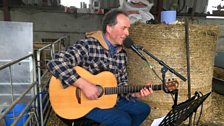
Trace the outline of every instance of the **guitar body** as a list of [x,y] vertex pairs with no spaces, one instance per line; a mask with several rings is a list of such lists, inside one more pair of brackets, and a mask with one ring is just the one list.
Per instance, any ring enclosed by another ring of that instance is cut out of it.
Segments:
[[[104,94],[96,100],[88,100],[81,91],[80,95],[81,101],[81,103],[79,103],[77,98],[76,95],[76,90],[79,89],[74,86],[70,86],[64,89],[62,85],[60,80],[52,76],[49,87],[49,94],[50,100],[52,107],[56,114],[63,118],[68,119],[76,119],[82,117],[92,110],[93,109],[97,107],[102,109],[111,108],[116,104],[117,98],[117,94],[105,95]],[[95,75],[92,74],[86,70],[80,67],[76,67],[74,68],[81,77],[84,78],[90,82],[94,84],[102,86],[103,88],[108,87],[117,87],[117,83],[116,78],[112,73],[105,71]]]

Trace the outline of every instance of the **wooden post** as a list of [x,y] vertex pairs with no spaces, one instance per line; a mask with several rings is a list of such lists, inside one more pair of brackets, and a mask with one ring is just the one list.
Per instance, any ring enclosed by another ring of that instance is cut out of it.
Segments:
[[9,1],[7,0],[3,0],[3,9],[4,17],[4,21],[10,21],[11,19],[10,18],[9,5]]

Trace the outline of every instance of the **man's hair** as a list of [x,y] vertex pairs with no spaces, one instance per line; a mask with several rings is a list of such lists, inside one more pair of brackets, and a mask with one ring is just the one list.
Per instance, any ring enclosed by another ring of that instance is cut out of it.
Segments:
[[109,11],[108,11],[103,18],[102,25],[102,30],[104,34],[106,31],[106,29],[107,25],[112,26],[116,25],[117,23],[117,16],[121,14],[124,14],[122,15],[128,16],[128,14],[120,9],[113,9]]

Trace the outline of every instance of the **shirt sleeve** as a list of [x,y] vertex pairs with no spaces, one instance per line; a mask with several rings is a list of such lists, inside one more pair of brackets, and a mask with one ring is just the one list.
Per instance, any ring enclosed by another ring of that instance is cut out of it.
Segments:
[[70,47],[65,51],[60,52],[55,54],[54,58],[50,61],[49,61],[47,65],[48,69],[56,78],[60,79],[62,84],[63,84],[63,87],[66,87],[72,84],[78,79],[80,78],[80,77],[75,70],[74,67],[80,65],[85,59],[88,55],[88,47],[84,42],[80,41]]
[[127,75],[126,68],[125,68],[122,73],[123,73],[120,78],[121,78],[121,80],[118,85],[121,86],[127,86],[128,84],[128,80]]
[[120,70],[120,76],[119,74],[120,78],[117,80],[119,80],[119,84],[117,85],[122,86],[127,86],[128,84],[128,80],[127,67],[127,56],[125,52],[124,55],[125,53],[124,62],[123,68]]

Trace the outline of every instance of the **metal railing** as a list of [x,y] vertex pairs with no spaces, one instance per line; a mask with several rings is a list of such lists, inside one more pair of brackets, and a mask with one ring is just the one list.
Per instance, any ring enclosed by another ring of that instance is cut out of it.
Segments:
[[[33,108],[35,108],[36,92],[37,82],[35,80],[36,75],[35,73],[35,69],[34,69],[32,74],[33,76],[32,80],[33,80],[31,85],[18,97],[15,100],[14,98],[14,94],[12,78],[13,78],[12,71],[12,66],[15,64],[19,63],[24,60],[28,58],[34,59],[33,58],[33,54],[29,54],[29,55],[23,57],[15,60],[4,65],[0,67],[0,71],[5,69],[8,68],[9,68],[10,85],[11,89],[11,101],[12,101],[11,105],[4,110],[1,114],[0,116],[0,120],[2,120],[6,115],[9,111],[13,109],[15,105],[19,103],[29,92],[33,91],[32,96],[33,96],[30,101],[26,104],[26,106],[16,118],[15,115],[14,110],[13,112],[14,116],[13,117],[15,118],[11,126],[15,126],[22,116],[29,110],[30,112],[34,110]],[[29,123],[32,118],[34,118],[38,126],[38,122],[37,118],[35,118],[35,112],[32,113],[34,114],[29,114],[29,119],[26,120],[26,122],[27,122],[25,126]],[[35,64],[32,65],[35,66]]]
[[[45,126],[47,123],[50,114],[52,109],[51,108],[49,100],[48,87],[48,83],[50,79],[50,75],[51,76],[46,68],[46,63],[47,65],[48,60],[52,59],[55,52],[60,51],[65,48],[65,46],[70,40],[69,36],[63,36],[54,42],[47,45],[37,50],[34,54],[30,54],[19,59],[17,59],[2,66],[0,66],[0,71],[4,69],[9,68],[9,72],[11,89],[11,93],[12,101],[11,105],[4,110],[4,112],[2,112],[0,116],[0,120],[2,120],[10,110],[12,110],[17,103],[19,103],[32,89],[32,96],[33,96],[28,102],[25,107],[22,111],[15,119],[12,124],[12,126],[15,126],[16,124],[27,111],[29,110],[28,115],[29,115],[23,126],[25,126],[32,123],[32,126],[34,125],[41,126]],[[31,58],[33,62],[33,74],[32,72],[33,78],[33,82],[32,83],[18,98],[14,99],[13,94],[13,85],[12,78],[13,76],[11,70],[13,65],[20,62],[25,59],[28,59],[26,58]],[[46,54],[50,57],[43,57],[43,54]]]
[[[38,90],[39,94],[39,105],[41,109],[40,110],[40,118],[41,126],[44,126],[47,122],[51,110],[51,106],[48,110],[47,108],[49,103],[49,97],[46,102],[45,100],[44,102],[42,95],[40,95],[44,92],[47,92],[48,95],[48,88],[47,90],[48,83],[42,83],[43,80],[49,82],[50,78],[49,73],[47,69],[45,69],[42,72],[43,65],[40,64],[43,63],[44,63],[45,67],[46,68],[46,64],[49,59],[45,57],[45,59],[40,57],[43,55],[40,55],[50,51],[50,57],[48,58],[52,59],[53,58],[53,54],[57,51],[61,51],[66,44],[69,40],[69,36],[63,36],[54,42],[45,46],[41,48],[36,51],[37,69],[37,75],[38,81],[37,79],[39,86]],[[45,102],[46,103],[45,107],[43,107],[43,103]],[[49,54],[48,52],[47,54]]]

